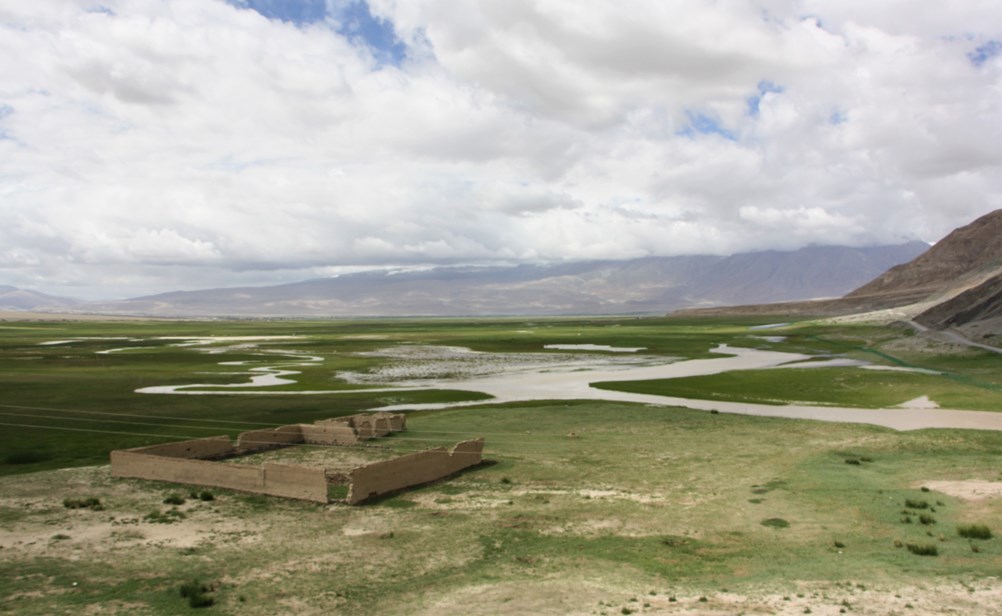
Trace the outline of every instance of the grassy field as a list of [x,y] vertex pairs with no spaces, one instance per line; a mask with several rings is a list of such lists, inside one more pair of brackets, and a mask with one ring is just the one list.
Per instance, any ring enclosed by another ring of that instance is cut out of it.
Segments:
[[781,330],[786,339],[779,342],[762,342],[760,347],[822,356],[838,356],[870,362],[895,371],[862,370],[856,367],[753,370],[667,380],[603,383],[596,386],[604,389],[679,397],[770,404],[802,403],[870,408],[891,407],[924,395],[946,408],[995,411],[1002,411],[1002,355],[978,349],[954,349],[945,353],[941,347],[928,348],[923,344],[909,344],[916,336],[909,331],[892,327],[872,327],[834,328],[805,324]]
[[[214,602],[208,611],[221,613],[606,614],[650,613],[791,614],[990,613],[1002,598],[1002,507],[1002,434],[939,429],[907,433],[866,426],[704,413],[684,409],[601,402],[536,402],[411,413],[407,431],[384,440],[385,453],[413,451],[483,435],[491,463],[443,481],[359,507],[323,506],[211,489],[211,501],[189,487],[110,478],[106,464],[109,449],[347,414],[394,400],[476,400],[477,393],[441,390],[301,396],[187,396],[135,394],[139,386],[243,381],[220,361],[263,361],[253,348],[220,356],[150,341],[160,336],[300,335],[260,348],[298,350],[325,358],[288,389],[350,390],[337,371],[376,368],[384,359],[355,353],[400,343],[457,345],[492,352],[540,352],[544,344],[585,343],[648,348],[650,353],[698,359],[717,343],[821,354],[837,353],[896,366],[901,362],[943,372],[937,375],[905,373],[907,386],[890,396],[921,394],[991,406],[1000,373],[996,359],[971,351],[924,346],[899,328],[798,325],[762,333],[748,328],[756,324],[654,319],[505,319],[480,321],[0,323],[0,424],[0,614],[191,613],[181,586]],[[896,373],[817,369],[735,373],[699,386],[687,384],[689,396],[707,398],[742,391],[757,399],[792,397],[859,405],[879,404]],[[988,539],[962,537],[957,530],[984,527],[994,535]],[[130,340],[83,340],[59,346],[43,342],[89,337],[124,337]],[[96,351],[129,346],[130,350],[103,355]],[[183,504],[163,503],[168,496],[184,498]],[[782,342],[752,336],[784,335]]]
[[[470,435],[485,435],[493,465],[362,507],[319,506],[215,490],[212,502],[189,498],[178,507],[161,503],[171,493],[186,495],[188,488],[134,480],[111,480],[102,466],[4,478],[0,525],[5,543],[0,573],[1,610],[21,614],[76,613],[94,604],[125,613],[183,613],[190,609],[178,589],[193,578],[212,588],[213,610],[225,613],[436,613],[460,609],[466,613],[625,613],[667,609],[677,602],[732,612],[737,602],[776,614],[784,607],[825,613],[848,600],[856,613],[889,613],[910,603],[930,614],[944,597],[962,611],[996,589],[1002,551],[998,539],[966,539],[957,535],[958,524],[981,524],[1000,532],[1002,513],[992,500],[964,500],[939,490],[922,491],[925,483],[1002,480],[1002,443],[996,434],[949,431],[899,433],[871,427],[709,414],[686,410],[594,403],[484,407],[413,415],[409,431],[386,441],[394,451],[408,451]],[[102,511],[64,508],[64,498],[99,498]],[[936,557],[912,554],[907,545],[935,547]],[[182,516],[161,518],[175,508]]]
[[[366,371],[385,361],[359,354],[395,344],[430,344],[462,346],[485,352],[540,352],[545,344],[581,343],[647,347],[645,353],[704,358],[714,343],[747,332],[746,323],[681,322],[666,326],[662,320],[621,319],[377,320],[355,321],[237,321],[12,322],[0,323],[0,425],[0,475],[104,462],[112,449],[138,446],[171,439],[235,433],[250,429],[349,414],[380,405],[484,399],[478,392],[436,391],[343,394],[326,396],[216,396],[142,395],[134,393],[137,388],[192,383],[231,383],[247,381],[247,376],[232,376],[233,368],[220,367],[220,357],[159,337],[236,336],[299,336],[263,345],[265,349],[294,351],[322,357],[322,363],[299,369],[296,382],[278,390],[351,390],[361,388],[337,378],[340,371]],[[299,363],[288,358],[267,361],[252,350],[227,352],[225,360],[267,363]],[[72,343],[49,346],[43,343],[66,340]]]

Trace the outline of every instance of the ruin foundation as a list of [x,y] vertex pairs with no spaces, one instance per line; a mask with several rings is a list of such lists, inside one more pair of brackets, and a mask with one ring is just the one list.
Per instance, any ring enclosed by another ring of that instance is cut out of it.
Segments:
[[115,451],[111,452],[111,474],[115,477],[137,478],[213,487],[326,503],[331,501],[330,494],[333,486],[347,486],[347,503],[356,504],[377,496],[440,479],[481,463],[484,442],[482,438],[460,442],[450,449],[437,448],[356,467],[347,472],[308,466],[281,464],[250,465],[221,461],[253,453],[305,444],[336,446],[350,446],[406,429],[406,418],[403,414],[373,413],[318,421],[313,424],[297,424],[240,433],[235,444],[226,435]]

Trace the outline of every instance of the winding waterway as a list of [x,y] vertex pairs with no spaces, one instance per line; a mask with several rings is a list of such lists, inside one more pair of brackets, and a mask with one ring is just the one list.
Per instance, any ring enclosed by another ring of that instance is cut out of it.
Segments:
[[[323,362],[322,357],[299,352],[274,349],[260,352],[284,359],[238,372],[213,373],[249,376],[248,382],[225,384],[196,383],[181,385],[144,387],[135,391],[146,394],[220,395],[339,395],[366,392],[392,392],[437,389],[469,390],[490,394],[494,399],[454,403],[408,404],[385,406],[375,410],[400,411],[434,409],[537,400],[596,400],[639,403],[661,406],[677,406],[724,413],[878,425],[898,430],[948,428],[1002,430],[1002,413],[925,407],[868,409],[800,404],[774,405],[684,398],[597,389],[591,385],[598,382],[667,379],[716,374],[730,371],[790,367],[818,367],[846,365],[843,361],[818,359],[808,355],[720,345],[710,351],[721,357],[636,365],[616,363],[557,362],[548,366],[505,366],[502,361],[492,373],[446,378],[397,379],[394,386],[380,386],[361,389],[296,391],[278,390],[274,386],[293,384],[299,368],[314,367]],[[220,362],[228,366],[245,365],[241,362]]]

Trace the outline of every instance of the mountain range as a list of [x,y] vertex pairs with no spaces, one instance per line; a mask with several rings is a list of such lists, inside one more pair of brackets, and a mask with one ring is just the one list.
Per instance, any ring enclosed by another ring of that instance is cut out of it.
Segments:
[[768,251],[721,256],[652,257],[623,261],[605,261],[488,267],[441,267],[412,271],[371,271],[280,285],[181,291],[117,301],[87,303],[76,306],[76,310],[108,314],[122,314],[170,317],[232,316],[245,317],[426,316],[614,314],[659,314],[683,307],[835,297],[928,250],[926,243],[916,241],[893,246],[864,247],[812,246],[793,251]]
[[6,285],[0,285],[0,309],[9,310],[49,310],[74,309],[83,303],[75,299],[50,295],[34,291]]

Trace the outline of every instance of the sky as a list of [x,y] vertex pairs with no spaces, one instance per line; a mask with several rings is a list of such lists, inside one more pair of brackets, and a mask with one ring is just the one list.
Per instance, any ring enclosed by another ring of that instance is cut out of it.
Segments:
[[85,299],[112,299],[185,289],[274,284],[374,268],[464,264],[492,265],[794,249],[811,244],[873,245],[937,239],[1002,204],[1002,15],[997,0],[952,0],[946,4],[905,0],[81,0],[0,0],[0,283]]

